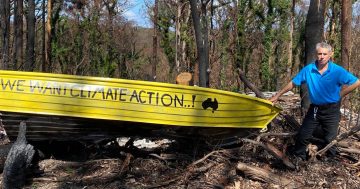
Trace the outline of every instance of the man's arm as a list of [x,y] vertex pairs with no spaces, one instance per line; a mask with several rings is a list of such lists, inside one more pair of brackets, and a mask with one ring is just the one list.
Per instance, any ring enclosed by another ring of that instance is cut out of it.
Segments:
[[288,84],[275,95],[268,100],[272,102],[273,102],[273,103],[277,101],[280,96],[287,92],[291,90],[295,87],[295,85],[291,80]]
[[340,97],[342,98],[344,97],[352,91],[360,86],[360,81],[358,80],[353,84],[343,88],[340,93]]

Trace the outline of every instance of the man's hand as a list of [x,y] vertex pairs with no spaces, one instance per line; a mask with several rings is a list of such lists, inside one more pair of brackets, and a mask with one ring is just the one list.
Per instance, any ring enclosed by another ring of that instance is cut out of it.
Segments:
[[360,86],[360,82],[358,79],[355,83],[349,86],[344,86],[341,91],[340,93],[340,97],[343,98],[352,91]]
[[277,93],[276,95],[272,96],[269,100],[270,101],[273,103],[277,102],[279,97]]
[[275,95],[268,100],[271,101],[273,103],[275,103],[281,95],[289,91],[295,87],[295,85],[291,80],[286,86]]

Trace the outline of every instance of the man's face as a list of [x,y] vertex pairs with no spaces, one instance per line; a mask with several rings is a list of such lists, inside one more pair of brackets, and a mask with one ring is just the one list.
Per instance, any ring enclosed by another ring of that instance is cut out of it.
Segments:
[[331,58],[332,52],[331,53],[328,49],[324,48],[319,48],[317,51],[317,58],[318,62],[320,65],[324,65],[328,63],[329,59]]

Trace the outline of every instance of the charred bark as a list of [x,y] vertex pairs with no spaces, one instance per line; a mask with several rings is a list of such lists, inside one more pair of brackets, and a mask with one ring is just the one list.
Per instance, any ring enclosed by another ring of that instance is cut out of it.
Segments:
[[20,188],[25,185],[26,178],[26,174],[30,167],[33,158],[35,153],[34,147],[27,143],[26,136],[26,124],[24,121],[20,123],[18,136],[15,142],[12,146],[8,155],[5,162],[3,173],[3,189],[13,189]]
[[[324,0],[311,0],[309,10],[307,16],[305,27],[305,57],[306,61],[304,65],[306,65],[312,62],[316,57],[316,44],[323,41],[324,37],[323,35],[324,33],[324,16],[326,5],[326,1]],[[300,94],[302,98],[301,103],[302,111],[302,113],[304,116],[307,110],[310,105],[310,101],[306,85],[302,84]]]

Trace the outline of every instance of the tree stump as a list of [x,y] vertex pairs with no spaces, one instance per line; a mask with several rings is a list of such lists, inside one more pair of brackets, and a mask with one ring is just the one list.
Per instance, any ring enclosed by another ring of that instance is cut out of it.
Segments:
[[176,83],[182,85],[190,85],[190,83],[192,79],[192,74],[188,72],[183,72],[179,74],[176,78]]
[[26,125],[24,121],[20,123],[18,136],[16,140],[12,146],[7,156],[4,167],[3,174],[3,182],[2,184],[4,189],[14,189],[21,188],[24,186],[26,179],[26,174],[30,167],[33,158],[35,153],[34,147],[27,143],[26,136]]

